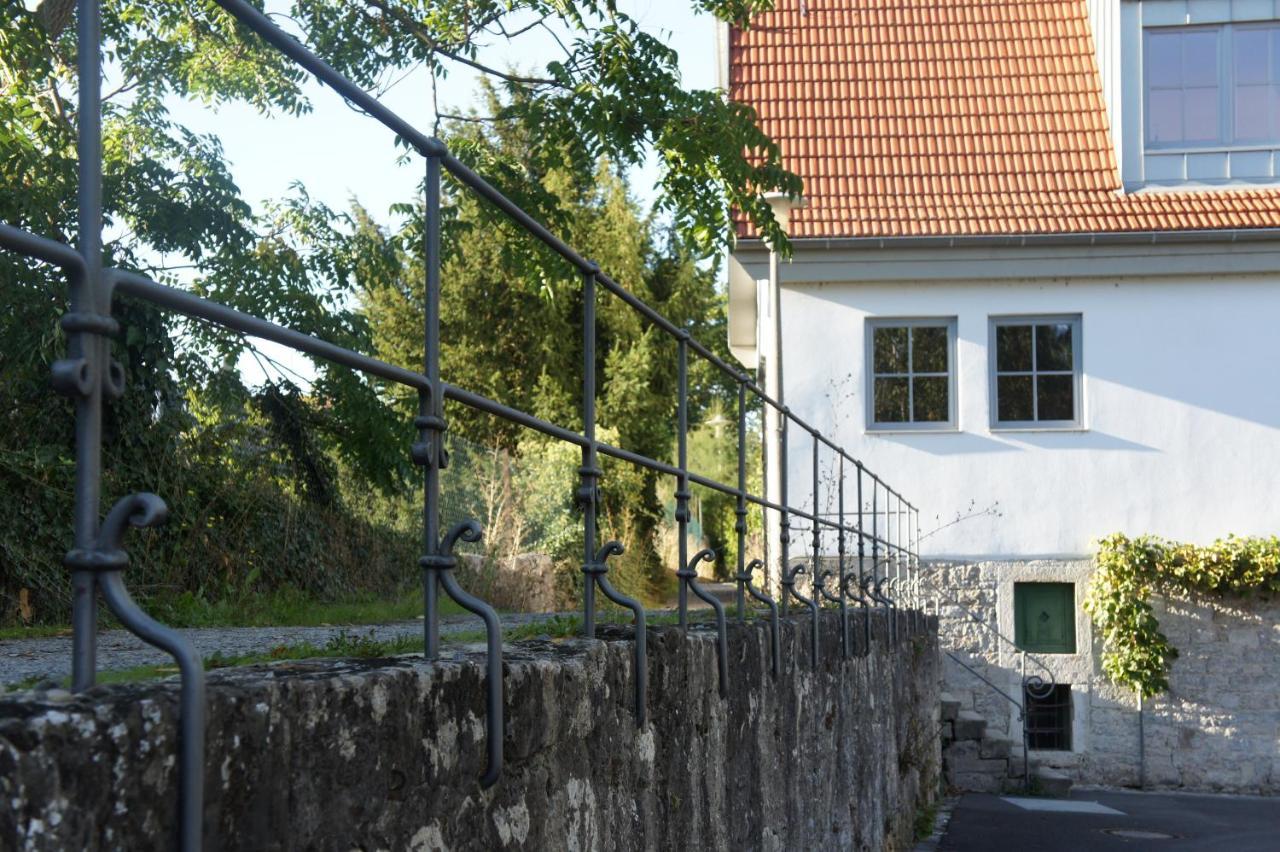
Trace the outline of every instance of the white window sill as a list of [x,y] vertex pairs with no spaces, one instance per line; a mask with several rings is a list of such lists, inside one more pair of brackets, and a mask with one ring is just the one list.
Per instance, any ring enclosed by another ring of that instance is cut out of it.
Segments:
[[919,429],[887,428],[864,428],[864,434],[869,436],[888,435],[896,436],[907,435],[924,435],[957,434],[961,431],[957,426],[948,426],[939,428]]
[[990,426],[989,430],[992,434],[1011,433],[1082,433],[1090,431],[1088,427],[1077,425],[1073,426]]

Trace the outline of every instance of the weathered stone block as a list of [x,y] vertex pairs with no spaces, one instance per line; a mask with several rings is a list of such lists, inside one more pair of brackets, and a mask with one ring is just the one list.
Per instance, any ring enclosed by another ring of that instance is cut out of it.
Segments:
[[964,740],[979,740],[985,735],[987,722],[984,717],[973,711],[960,711],[954,721],[955,739],[959,741]]
[[[457,649],[434,664],[415,658],[297,661],[210,674],[205,775],[205,844],[207,849],[673,849],[909,849],[916,809],[932,801],[939,785],[938,654],[933,630],[889,639],[877,618],[871,646],[841,660],[837,617],[823,616],[819,665],[810,659],[808,618],[785,619],[781,631],[783,667],[776,681],[771,675],[768,631],[762,622],[729,625],[730,675],[725,696],[719,690],[714,631],[660,628],[649,631],[648,722],[638,727],[633,712],[632,644],[625,631],[609,628],[609,641],[533,641],[508,644],[505,653],[505,770],[495,787],[479,788],[485,748],[483,654]],[[176,800],[176,683],[105,686],[71,698],[30,693],[0,697],[0,850],[172,849]]]

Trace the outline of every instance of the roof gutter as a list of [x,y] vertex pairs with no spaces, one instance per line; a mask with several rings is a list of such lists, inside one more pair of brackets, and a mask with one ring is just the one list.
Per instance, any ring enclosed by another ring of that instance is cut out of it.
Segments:
[[[1060,233],[1009,235],[1003,234],[983,235],[868,237],[817,238],[791,238],[793,250],[820,250],[831,249],[854,250],[987,247],[1003,247],[1141,245],[1200,243],[1228,243],[1270,241],[1280,241],[1280,228],[1258,228],[1254,229],[1222,229],[1159,231],[1136,231],[1089,233]],[[738,240],[735,250],[741,252],[768,251],[765,242],[758,238]]]

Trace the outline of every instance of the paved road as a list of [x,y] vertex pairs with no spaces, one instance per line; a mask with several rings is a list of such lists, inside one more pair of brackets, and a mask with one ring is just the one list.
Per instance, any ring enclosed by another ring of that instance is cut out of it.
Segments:
[[964,795],[952,814],[947,830],[938,847],[939,852],[1033,852],[1068,852],[1117,850],[1151,852],[1275,852],[1280,849],[1280,799],[1257,797],[1075,790],[1069,800],[1021,800],[1033,808],[1056,807],[1093,807],[1094,813],[1026,809],[1000,796],[977,794]]
[[[376,640],[384,641],[401,636],[422,634],[422,620],[418,619],[378,625],[291,627],[194,628],[181,630],[195,645],[201,655],[207,657],[220,653],[224,656],[234,656],[267,651],[275,646],[308,643],[322,647],[334,636],[345,630],[349,635],[366,636],[371,632]],[[38,639],[0,640],[0,687],[34,677],[60,680],[70,676],[71,639],[68,635]],[[146,644],[125,630],[107,630],[99,634],[98,645],[99,669],[104,671],[165,664],[171,661],[167,654]],[[441,636],[483,630],[483,624],[478,618],[466,614],[441,617]],[[500,618],[504,627],[508,628],[554,617],[555,614],[504,614]]]

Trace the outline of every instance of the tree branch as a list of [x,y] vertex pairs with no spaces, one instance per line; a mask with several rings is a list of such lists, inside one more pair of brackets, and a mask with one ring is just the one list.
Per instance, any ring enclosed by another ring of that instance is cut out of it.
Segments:
[[564,87],[559,81],[550,78],[525,76],[503,72],[465,56],[458,52],[444,47],[416,22],[401,10],[381,0],[363,0],[364,4],[378,9],[404,26],[408,32],[434,52],[486,74],[520,85]]

